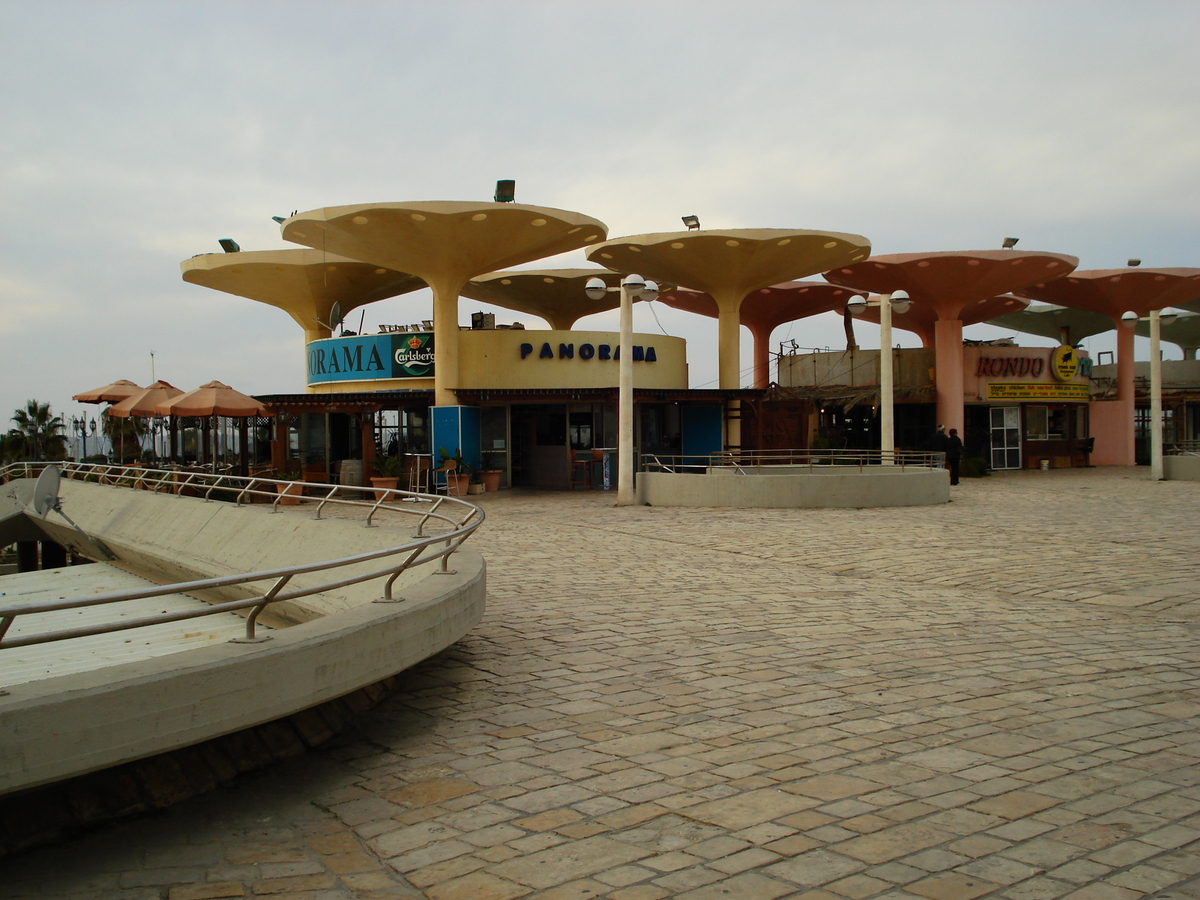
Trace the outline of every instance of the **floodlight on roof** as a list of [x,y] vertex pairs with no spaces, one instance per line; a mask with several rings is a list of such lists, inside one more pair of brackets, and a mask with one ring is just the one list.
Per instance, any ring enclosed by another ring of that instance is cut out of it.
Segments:
[[286,220],[286,218],[281,216],[271,216],[272,220],[279,224],[283,224]]
[[497,180],[494,201],[499,203],[510,202],[514,202],[515,198],[515,180]]
[[689,231],[694,230],[700,230],[700,223],[698,217],[694,215],[687,215],[682,217],[682,221]]
[[1020,239],[1016,237],[1007,237],[1003,239],[1002,249],[1013,249]]
[[225,253],[235,253],[240,251],[240,246],[232,239],[224,238],[217,241]]
[[1141,263],[1141,259],[1136,258],[1132,258],[1126,261],[1129,267],[1138,267]]

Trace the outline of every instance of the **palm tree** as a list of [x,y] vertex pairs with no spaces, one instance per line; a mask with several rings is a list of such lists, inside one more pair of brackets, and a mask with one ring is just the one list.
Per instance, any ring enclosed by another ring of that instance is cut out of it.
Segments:
[[64,434],[65,426],[60,416],[53,415],[49,405],[30,399],[23,409],[16,409],[11,419],[18,426],[11,430],[8,436],[12,446],[18,455],[38,460],[43,458],[60,459],[67,455],[67,441]]
[[109,415],[107,408],[102,415],[102,431],[109,441],[111,454],[120,462],[126,462],[130,457],[141,458],[141,441],[148,432],[147,420],[136,416],[120,417]]

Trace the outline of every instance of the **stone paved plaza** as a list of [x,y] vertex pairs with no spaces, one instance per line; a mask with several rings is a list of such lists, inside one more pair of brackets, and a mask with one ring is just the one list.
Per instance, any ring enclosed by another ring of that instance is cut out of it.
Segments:
[[403,689],[330,744],[202,799],[0,864],[0,897],[146,900],[256,896],[334,900],[349,898],[699,900],[922,898],[926,900],[1200,898],[1200,483],[1149,483],[1145,468],[1006,473],[962,482],[945,507],[877,510],[700,510],[612,507],[613,495],[504,493],[481,497],[489,518],[472,542],[489,560],[489,608],[483,624],[455,647],[406,674]]

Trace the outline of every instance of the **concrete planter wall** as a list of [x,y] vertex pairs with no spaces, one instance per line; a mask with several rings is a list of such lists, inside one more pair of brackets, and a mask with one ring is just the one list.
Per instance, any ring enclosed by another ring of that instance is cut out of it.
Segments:
[[[863,508],[930,505],[949,502],[949,472],[942,469],[873,466],[860,469],[856,467],[820,466],[811,469],[799,467],[766,467],[760,471],[772,474],[738,474],[729,470],[715,470],[710,474],[638,473],[636,483],[639,502],[655,506],[751,508]],[[776,475],[776,468],[787,470]]]

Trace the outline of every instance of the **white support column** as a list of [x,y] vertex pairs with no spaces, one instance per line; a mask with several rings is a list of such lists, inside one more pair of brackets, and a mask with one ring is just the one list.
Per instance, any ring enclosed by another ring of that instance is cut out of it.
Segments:
[[894,436],[894,390],[892,340],[891,305],[892,293],[882,294],[879,303],[880,325],[880,370],[879,381],[880,403],[880,434],[882,458],[882,465],[892,465],[895,447]]
[[1162,403],[1162,367],[1160,343],[1161,333],[1160,310],[1152,310],[1149,314],[1150,348],[1150,418],[1149,425],[1150,451],[1150,480],[1159,481],[1163,479],[1163,426]]
[[633,297],[623,280],[620,290],[620,343],[619,382],[617,506],[634,505],[634,460],[632,336],[633,318],[632,307]]

